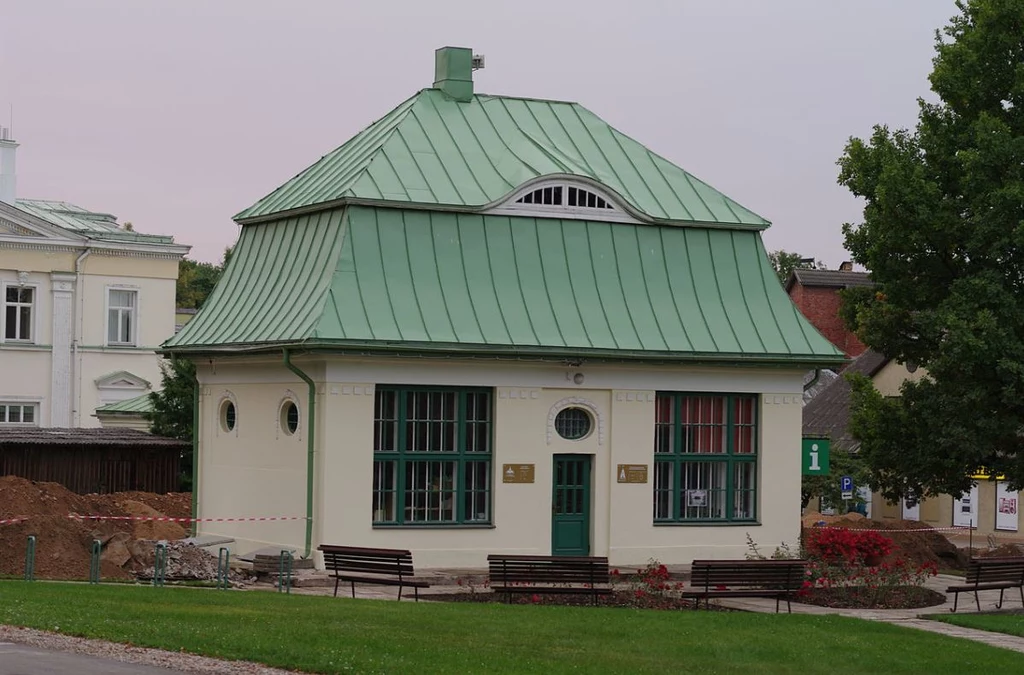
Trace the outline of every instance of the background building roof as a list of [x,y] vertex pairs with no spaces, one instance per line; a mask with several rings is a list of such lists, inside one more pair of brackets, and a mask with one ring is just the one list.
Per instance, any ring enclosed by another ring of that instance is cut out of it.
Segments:
[[803,436],[808,437],[823,437],[830,438],[834,447],[845,450],[855,449],[859,444],[848,432],[850,412],[851,385],[845,377],[845,373],[860,373],[872,378],[891,360],[870,348],[852,361],[844,370],[842,375],[834,379],[810,400],[803,408]]
[[112,415],[140,415],[152,411],[152,401],[148,392],[139,396],[98,407],[95,411],[97,415],[103,414]]
[[786,291],[790,289],[795,282],[799,282],[802,286],[811,287],[846,288],[860,286],[871,286],[875,284],[871,279],[870,273],[840,270],[822,270],[795,268],[791,273],[786,283]]
[[56,445],[140,446],[188,446],[189,442],[171,438],[157,436],[138,430],[122,428],[48,428],[11,426],[13,427],[0,427],[0,446],[19,444]]
[[63,229],[96,239],[147,243],[168,244],[173,243],[173,237],[169,236],[144,234],[125,230],[118,224],[115,215],[89,211],[83,208],[67,202],[59,201],[18,199],[15,203],[16,208],[46,221]]

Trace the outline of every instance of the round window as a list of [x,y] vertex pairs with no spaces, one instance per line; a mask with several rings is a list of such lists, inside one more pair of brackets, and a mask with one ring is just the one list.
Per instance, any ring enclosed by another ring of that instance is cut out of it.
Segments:
[[281,408],[280,415],[280,426],[288,436],[294,434],[298,428],[299,422],[299,412],[295,403],[290,400],[286,400]]
[[560,436],[568,440],[578,440],[584,438],[590,433],[592,426],[592,419],[590,414],[586,410],[576,407],[572,407],[561,410],[556,416],[554,423],[555,429]]
[[225,432],[229,432],[233,431],[236,425],[236,408],[234,403],[230,400],[225,400],[221,406],[220,415],[221,427]]

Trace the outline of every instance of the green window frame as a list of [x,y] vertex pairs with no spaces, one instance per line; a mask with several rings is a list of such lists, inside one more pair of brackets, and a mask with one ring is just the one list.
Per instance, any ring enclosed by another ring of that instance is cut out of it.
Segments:
[[658,392],[656,396],[653,515],[654,523],[680,523],[757,522],[759,399],[758,395]]
[[373,492],[372,521],[374,525],[421,526],[453,525],[489,525],[491,521],[492,466],[493,444],[493,394],[491,389],[475,388],[387,386],[375,388]]

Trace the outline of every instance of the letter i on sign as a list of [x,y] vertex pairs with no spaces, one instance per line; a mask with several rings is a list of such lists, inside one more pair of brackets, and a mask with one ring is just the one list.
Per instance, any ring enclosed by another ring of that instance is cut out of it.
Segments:
[[819,446],[816,442],[811,445],[810,458],[810,464],[809,469],[812,471],[820,471],[819,458]]

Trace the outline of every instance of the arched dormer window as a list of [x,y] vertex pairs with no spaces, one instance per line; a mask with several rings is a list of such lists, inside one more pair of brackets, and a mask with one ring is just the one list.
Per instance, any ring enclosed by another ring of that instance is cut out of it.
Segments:
[[552,185],[538,188],[526,193],[513,202],[519,204],[602,209],[615,209],[601,196],[585,188],[569,185]]
[[612,197],[595,187],[575,182],[570,179],[551,179],[539,183],[535,182],[515,192],[504,201],[487,212],[494,214],[537,216],[565,219],[584,219],[636,223],[641,222],[621,208]]

